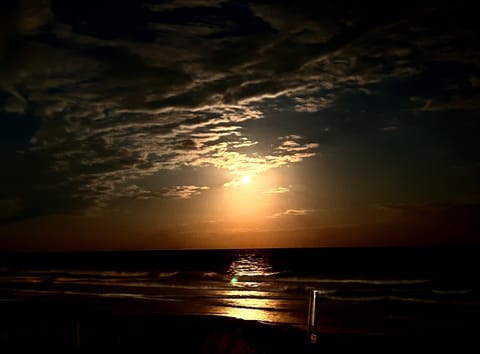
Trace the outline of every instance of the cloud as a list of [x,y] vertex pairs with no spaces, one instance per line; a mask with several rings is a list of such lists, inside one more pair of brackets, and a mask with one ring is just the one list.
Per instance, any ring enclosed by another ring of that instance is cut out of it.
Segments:
[[401,212],[404,216],[408,216],[421,219],[422,217],[435,218],[443,216],[447,218],[445,219],[446,223],[453,216],[465,219],[465,222],[469,217],[475,220],[480,213],[480,202],[477,200],[467,201],[469,202],[461,201],[428,202],[422,203],[397,203],[381,204],[376,206],[381,210]]
[[290,187],[277,187],[268,190],[263,193],[268,194],[281,194],[286,193],[290,191]]
[[423,107],[420,108],[421,111],[427,111],[431,112],[436,111],[476,111],[480,110],[480,96],[464,97],[466,96],[453,96],[443,100],[435,99],[425,99]]
[[387,125],[389,126],[385,126],[379,129],[382,131],[385,132],[395,132],[399,130],[400,129],[398,125]]
[[[317,112],[334,105],[342,89],[364,91],[374,84],[413,76],[425,71],[425,66],[415,64],[437,59],[464,62],[468,48],[460,48],[458,57],[436,49],[439,43],[450,43],[453,37],[443,28],[433,28],[433,34],[419,25],[430,12],[428,6],[415,5],[415,16],[409,16],[409,11],[395,11],[399,4],[371,10],[352,3],[346,10],[342,3],[319,6],[300,6],[286,2],[271,4],[240,4],[218,1],[172,1],[155,4],[148,2],[107,2],[105,6],[82,1],[52,2],[31,0],[2,13],[0,41],[0,88],[10,95],[3,107],[4,112],[34,115],[42,121],[23,155],[12,154],[3,159],[0,199],[17,200],[24,210],[17,215],[22,218],[55,213],[81,213],[92,207],[105,207],[112,199],[120,197],[143,199],[177,195],[194,195],[203,189],[176,187],[164,193],[150,191],[139,187],[143,178],[185,168],[215,168],[230,175],[232,182],[247,174],[253,176],[315,157],[320,146],[314,137],[285,136],[268,147],[262,143],[261,138],[248,124],[263,119],[266,102],[289,100],[299,112]],[[37,176],[33,182],[19,176]],[[473,99],[462,106],[474,105]],[[115,4],[115,12],[110,8],[107,4]]]
[[152,11],[163,11],[172,10],[180,8],[186,8],[209,7],[219,7],[224,0],[168,0],[170,1],[165,1],[159,4],[145,5]]
[[480,76],[471,74],[469,77],[469,81],[470,83],[473,88],[477,88],[480,87]]
[[2,3],[1,21],[2,39],[9,40],[9,36],[13,36],[32,33],[39,29],[43,25],[47,23],[51,15],[50,12],[50,0],[21,0],[19,1],[6,1]]
[[309,98],[295,97],[295,110],[299,112],[317,112],[331,105],[334,100],[332,97],[307,97]]
[[194,196],[199,195],[202,191],[210,189],[209,187],[205,186],[183,185],[181,186],[174,186],[167,188],[167,190],[162,195],[168,198],[181,199],[188,199]]
[[379,128],[380,131],[388,133],[398,132],[401,129],[399,120],[395,119],[385,122],[385,125]]
[[0,199],[0,220],[10,219],[12,218],[18,213],[22,210],[21,201],[18,199]]
[[16,88],[15,83],[18,76],[20,67],[19,65],[28,62],[28,57],[25,50],[27,36],[31,35],[37,32],[42,26],[47,24],[50,18],[50,9],[48,0],[23,0],[21,1],[8,1],[2,2],[0,9],[0,89],[20,99],[23,99]]
[[[422,227],[426,227],[442,234],[446,234],[451,238],[460,237],[464,234],[470,234],[474,239],[478,238],[478,231],[480,228],[480,204],[478,195],[468,200],[416,203],[398,203],[382,204],[377,206],[379,210],[389,214],[392,220],[396,220],[406,225],[414,225],[419,231]],[[431,234],[432,230],[427,231]]]
[[256,15],[260,17],[267,22],[274,28],[284,33],[299,35],[302,40],[307,42],[324,43],[333,37],[344,26],[351,23],[356,20],[350,16],[349,11],[345,7],[335,3],[323,3],[322,6],[307,6],[298,6],[298,4],[287,2],[279,2],[276,4],[253,4],[252,9]]
[[12,113],[24,114],[26,110],[26,104],[25,100],[17,98],[18,97],[10,97],[6,99],[5,106],[4,108],[5,112]]
[[162,192],[156,192],[149,190],[144,189],[138,186],[138,185],[133,184],[128,186],[127,186],[121,190],[116,192],[116,197],[120,197],[129,198],[133,199],[146,200],[159,197],[162,196]]
[[271,215],[267,217],[270,218],[278,218],[286,216],[305,216],[311,214],[315,212],[315,209],[288,209]]
[[315,154],[314,150],[315,150],[320,146],[316,143],[312,143],[302,144],[298,141],[300,137],[296,135],[290,135],[279,139],[283,141],[275,150],[280,154],[279,162],[283,161],[288,162],[299,162],[306,158],[314,156]]

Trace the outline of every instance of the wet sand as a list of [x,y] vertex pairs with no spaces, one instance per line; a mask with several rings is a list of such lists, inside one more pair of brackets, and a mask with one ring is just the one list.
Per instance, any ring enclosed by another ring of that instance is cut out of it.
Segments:
[[28,350],[71,353],[76,352],[112,352],[128,350],[132,352],[187,353],[237,354],[252,353],[262,354],[277,353],[312,353],[375,352],[379,353],[421,351],[431,352],[435,350],[451,349],[457,353],[466,352],[477,352],[479,346],[476,341],[480,327],[474,324],[469,328],[464,328],[460,331],[440,331],[381,335],[367,332],[342,330],[338,328],[323,328],[319,330],[316,343],[311,345],[305,329],[288,325],[276,325],[217,316],[161,314],[152,309],[123,301],[119,302],[111,301],[103,303],[97,301],[78,303],[57,301],[50,299],[46,301],[1,301],[0,306],[0,352],[21,352]]

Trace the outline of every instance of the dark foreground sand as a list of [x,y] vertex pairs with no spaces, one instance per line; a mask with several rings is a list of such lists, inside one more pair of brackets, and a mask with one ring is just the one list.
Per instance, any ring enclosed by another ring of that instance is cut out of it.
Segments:
[[318,334],[317,344],[311,345],[307,339],[307,333],[302,329],[287,325],[274,325],[217,316],[182,315],[154,313],[146,308],[131,306],[127,303],[119,303],[114,306],[99,306],[95,303],[84,303],[80,304],[51,301],[19,302],[1,301],[0,306],[0,353],[17,352],[60,352],[65,353],[86,352],[100,352],[111,353],[128,351],[134,353],[208,353],[237,354],[254,353],[258,354],[279,353],[330,353],[365,352],[369,353],[414,352],[423,351],[428,353],[440,350],[449,350],[456,353],[471,352],[480,352],[477,341],[480,325],[473,323],[471,327],[455,333],[443,331],[419,333],[382,335],[334,330],[325,330]]

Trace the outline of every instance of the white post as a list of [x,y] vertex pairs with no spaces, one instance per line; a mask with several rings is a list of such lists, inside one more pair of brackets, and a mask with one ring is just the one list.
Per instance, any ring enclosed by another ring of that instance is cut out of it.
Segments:
[[307,327],[309,339],[310,343],[315,344],[317,339],[316,332],[316,303],[318,291],[316,290],[312,290],[310,294],[309,302],[308,321]]

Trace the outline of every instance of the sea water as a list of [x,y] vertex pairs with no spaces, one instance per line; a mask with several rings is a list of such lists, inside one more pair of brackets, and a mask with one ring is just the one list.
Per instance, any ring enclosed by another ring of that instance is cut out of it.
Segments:
[[390,332],[469,328],[480,313],[480,290],[478,272],[477,248],[342,248],[337,249],[286,249],[107,252],[56,254],[3,254],[0,263],[0,301],[69,301],[73,303],[93,303],[106,307],[111,303],[133,311],[139,308],[143,311],[226,316],[272,323],[284,323],[306,328],[310,293],[315,290],[317,295],[315,321],[317,331]]

